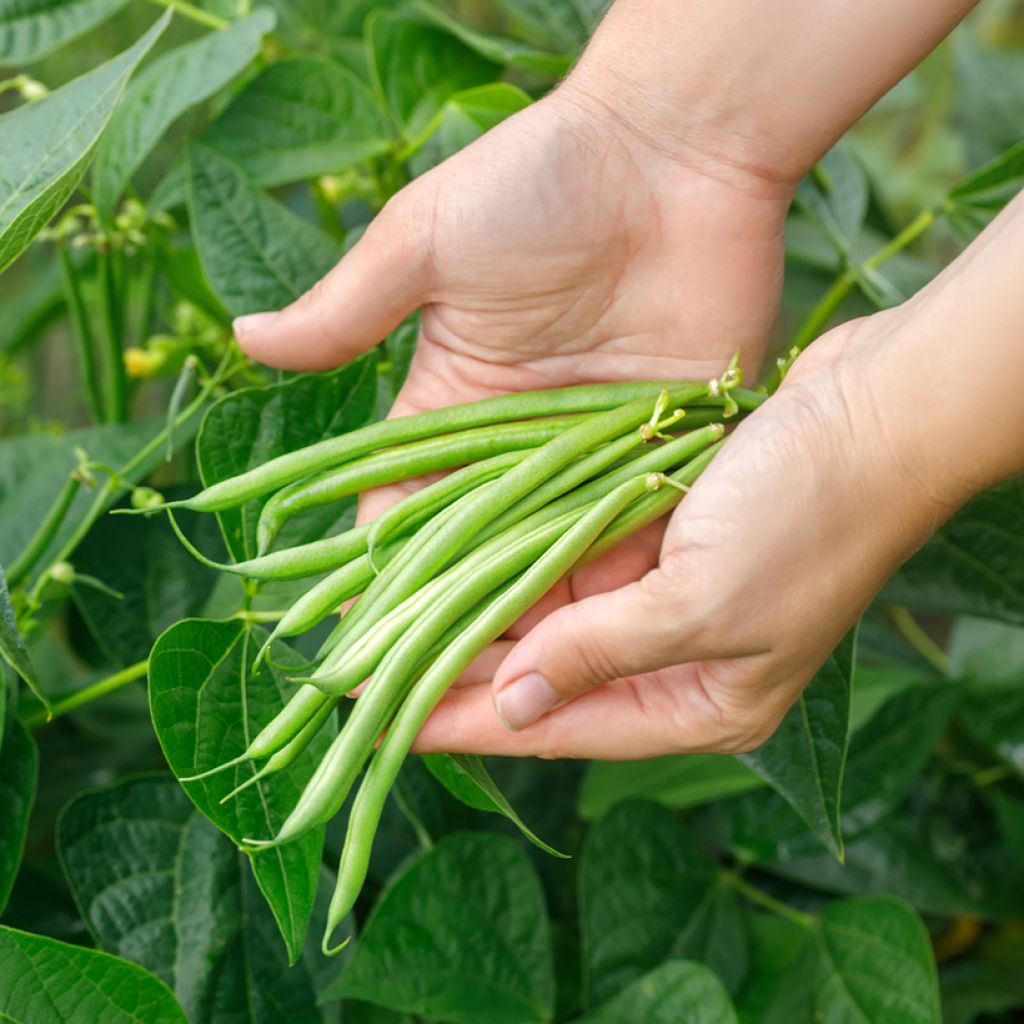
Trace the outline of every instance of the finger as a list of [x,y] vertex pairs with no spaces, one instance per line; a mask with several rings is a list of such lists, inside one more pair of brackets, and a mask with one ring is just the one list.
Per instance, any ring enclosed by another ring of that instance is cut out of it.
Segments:
[[499,716],[509,729],[524,729],[554,708],[613,680],[639,675],[695,659],[700,655],[691,649],[690,611],[677,586],[657,568],[635,583],[567,605],[545,618],[519,642],[497,673],[494,684],[494,701]]
[[695,666],[679,666],[665,672],[609,683],[554,711],[522,730],[509,731],[496,714],[489,686],[465,686],[448,693],[422,729],[412,749],[417,753],[470,753],[501,756],[534,756],[553,758],[635,759],[678,753],[730,749],[733,744],[728,723],[723,721],[717,708],[707,699]]
[[263,363],[289,370],[317,370],[338,366],[378,343],[424,300],[429,278],[428,250],[421,235],[402,213],[390,207],[381,212],[350,252],[313,288],[283,310],[240,317],[234,323],[235,336],[245,353]]
[[493,679],[496,671],[514,645],[514,640],[498,640],[489,645],[468,667],[453,685],[456,688],[481,685],[489,685]]

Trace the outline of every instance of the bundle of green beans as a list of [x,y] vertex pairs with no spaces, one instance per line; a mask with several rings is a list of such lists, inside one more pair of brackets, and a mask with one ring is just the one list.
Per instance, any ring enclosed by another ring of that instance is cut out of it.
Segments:
[[[169,506],[216,512],[262,497],[257,557],[229,566],[211,562],[193,547],[170,518],[184,545],[206,564],[256,580],[322,577],[280,618],[259,658],[276,638],[295,636],[316,626],[354,596],[359,598],[333,629],[290,701],[238,757],[212,771],[251,762],[253,774],[226,798],[293,763],[334,711],[339,697],[366,682],[365,689],[276,836],[243,841],[251,851],[289,842],[333,818],[369,761],[352,809],[322,949],[334,953],[330,938],[359,895],[383,804],[418,731],[448,688],[486,646],[501,635],[561,577],[670,510],[719,450],[728,420],[756,409],[765,396],[739,388],[740,374],[734,362],[721,377],[705,382],[629,382],[522,393],[384,421],[288,454]],[[290,516],[381,486],[444,470],[452,472],[400,501],[373,522],[290,550],[270,550]]]

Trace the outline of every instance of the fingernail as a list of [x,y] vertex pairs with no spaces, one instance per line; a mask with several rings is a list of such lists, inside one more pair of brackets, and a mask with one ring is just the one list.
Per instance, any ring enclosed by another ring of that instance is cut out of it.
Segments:
[[559,703],[560,697],[540,673],[530,673],[515,680],[500,691],[496,699],[496,706],[498,715],[505,727],[513,731],[521,730],[535,722]]
[[280,315],[278,311],[265,311],[238,317],[233,322],[233,330],[236,337],[243,334],[248,334],[268,326]]

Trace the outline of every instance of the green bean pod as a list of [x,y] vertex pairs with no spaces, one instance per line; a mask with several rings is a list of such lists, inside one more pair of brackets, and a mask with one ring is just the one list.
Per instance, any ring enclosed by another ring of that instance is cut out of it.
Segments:
[[514,393],[456,406],[376,422],[362,428],[277,457],[244,473],[212,485],[188,499],[170,504],[200,511],[216,511],[237,506],[250,499],[276,490],[293,482],[383,448],[463,429],[564,414],[598,412],[614,408],[634,399],[655,394],[660,388],[681,386],[684,382],[641,381],[585,385],[525,393]]
[[372,844],[384,803],[413,742],[426,720],[452,684],[488,644],[500,636],[577,563],[592,543],[625,508],[640,496],[663,485],[665,479],[659,474],[645,474],[621,485],[590,509],[498,598],[490,602],[472,622],[429,666],[414,685],[394,718],[371,763],[352,808],[322,948],[328,956],[342,947],[329,947],[331,935],[353,905],[364,883]]
[[311,478],[298,481],[281,490],[268,500],[261,511],[257,526],[257,547],[260,554],[265,553],[284,524],[294,515],[375,488],[463,465],[506,452],[539,447],[570,427],[585,421],[583,416],[559,416],[524,423],[518,422],[482,427],[426,439],[382,450]]

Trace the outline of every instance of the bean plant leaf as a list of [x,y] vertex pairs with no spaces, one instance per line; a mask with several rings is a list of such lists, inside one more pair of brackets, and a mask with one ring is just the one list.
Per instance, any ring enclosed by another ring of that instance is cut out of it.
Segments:
[[103,22],[127,4],[128,0],[0,0],[0,67],[32,63]]
[[479,31],[448,14],[427,0],[418,0],[414,4],[415,10],[431,22],[454,36],[479,55],[496,64],[519,69],[543,76],[558,78],[570,69],[573,58],[568,54],[554,53],[539,49],[519,41]]
[[0,820],[5,824],[0,835],[0,915],[6,905],[21,863],[30,816],[36,793],[38,778],[38,751],[35,743],[22,724],[16,721],[11,726],[0,753]]
[[[960,687],[945,684],[916,686],[898,693],[879,708],[851,740],[844,779],[842,833],[847,842],[877,824],[898,808],[924,770],[960,702],[963,693]],[[802,820],[779,794],[750,793],[736,800],[720,805],[716,812],[726,821],[730,844],[744,859],[762,861],[784,861],[817,856],[821,848]]]
[[559,852],[539,838],[521,819],[494,781],[481,758],[475,755],[456,755],[439,754],[425,756],[423,760],[433,776],[454,796],[469,806],[482,811],[501,814],[513,823],[527,840],[546,853],[559,858],[567,859],[567,855]]
[[[789,985],[793,972],[804,960],[809,943],[813,940],[813,932],[802,924],[773,914],[755,913],[747,917],[751,943],[751,957],[750,968],[741,990],[734,996],[737,1012],[742,1024],[788,1024],[810,1018],[806,988]],[[802,1004],[798,1007],[792,1006],[793,1001]]]
[[619,805],[590,830],[582,858],[579,881],[584,1002],[589,1006],[600,1004],[652,969],[673,958],[692,958],[707,963],[732,991],[741,984],[747,965],[747,937],[735,894],[723,886],[715,864],[698,847],[687,830],[673,813],[652,803],[632,802]]
[[772,738],[759,749],[740,756],[744,762],[759,774],[789,802],[819,840],[837,857],[842,857],[842,838],[840,822],[840,800],[848,741],[850,706],[856,647],[856,630],[852,630],[830,656],[785,718]]
[[949,201],[956,207],[966,207],[984,210],[999,210],[1024,187],[1024,141],[1020,141],[993,160],[974,171],[949,192]]
[[11,1024],[127,1024],[188,1024],[186,1017],[170,991],[160,980],[134,964],[103,953],[6,927],[0,926],[0,1019]]
[[525,39],[541,47],[551,47],[561,52],[574,55],[586,42],[608,4],[610,0],[498,0],[498,5],[507,12]]
[[684,809],[763,787],[764,780],[739,760],[728,755],[690,754],[657,758],[633,762],[589,762],[579,795],[578,808],[580,816],[589,821],[599,820],[616,805],[630,799],[647,799],[673,809]]
[[411,147],[415,154],[410,162],[414,174],[421,174],[465,147],[510,115],[529,106],[532,101],[528,95],[520,89],[507,83],[493,83],[458,92],[449,98]]
[[891,1024],[941,1024],[937,974],[927,931],[917,914],[907,905],[892,898],[875,898],[829,904],[822,914],[815,947],[813,993],[815,1018],[843,1024]]
[[[156,733],[170,768],[179,779],[206,771],[242,754],[250,739],[279,712],[295,689],[285,678],[288,669],[265,665],[255,673],[251,664],[266,634],[238,620],[218,621],[191,619],[171,627],[157,640],[150,657],[149,682],[150,709]],[[223,805],[221,799],[256,772],[251,761],[198,781],[182,784],[196,807],[218,828],[237,843],[244,838],[270,838],[277,832],[328,747],[335,726],[332,720],[288,769],[252,785]],[[300,955],[316,892],[324,830],[319,827],[294,842],[250,855],[254,877],[271,907],[293,964]],[[285,648],[276,657],[289,658]]]
[[17,625],[14,610],[3,567],[0,565],[0,659],[10,665],[25,682],[43,705],[49,715],[51,708]]
[[300,296],[332,267],[341,254],[338,246],[309,222],[302,220],[247,179],[235,164],[207,147],[196,145],[192,146],[189,206],[196,243],[208,282],[232,315],[281,308]]
[[[377,369],[373,357],[363,357],[329,373],[303,375],[275,386],[239,390],[218,401],[208,412],[197,440],[197,457],[204,484],[210,485],[255,467],[278,455],[363,426],[375,415]],[[345,528],[354,522],[355,502],[354,498],[293,518],[282,531],[279,542],[283,548],[324,535],[328,530]],[[217,513],[229,552],[238,561],[256,553],[256,524],[263,500],[256,499],[239,508]]]
[[968,614],[1015,624],[1024,624],[1024,486],[1016,479],[978,495],[937,532],[924,548],[898,571],[882,593],[885,600],[926,612],[941,614]]
[[[254,76],[200,136],[201,143],[235,162],[252,182],[269,187],[340,172],[358,162],[384,154],[393,144],[387,118],[367,85],[343,65],[324,58],[301,56],[278,61]],[[184,201],[187,191],[187,161],[176,162],[149,199],[150,209],[167,209]]]
[[646,1024],[737,1024],[737,1017],[730,997],[718,977],[703,964],[673,959],[633,982],[602,1006],[581,1018],[579,1024],[620,1024],[623,1020],[642,1021]]
[[[146,659],[154,638],[177,621],[203,613],[216,581],[216,573],[196,561],[178,541],[162,517],[102,516],[75,551],[75,570],[100,580],[115,593],[84,586],[73,587],[73,601],[99,647],[113,665],[126,665]],[[215,518],[186,512],[177,516],[179,524],[200,549],[217,559],[223,555]],[[165,492],[165,497],[173,498],[176,494]]]
[[173,122],[189,108],[206,99],[229,82],[253,60],[260,51],[262,36],[274,29],[275,17],[271,10],[263,8],[222,30],[213,32],[162,55],[144,69],[128,89],[112,118],[108,129],[98,148],[92,176],[94,201],[102,214],[109,215],[132,175]]
[[134,69],[166,28],[172,13],[167,10],[132,48],[36,102],[24,105],[0,117],[0,137],[4,138],[5,156],[0,179],[0,272],[12,262],[68,199],[78,185]]
[[487,83],[496,77],[495,65],[481,57],[453,36],[422,19],[401,12],[378,9],[367,18],[364,30],[370,61],[371,78],[379,99],[389,112],[396,129],[406,142],[418,136],[451,95],[462,90]]
[[522,848],[512,839],[488,833],[464,833],[450,836],[409,864],[389,885],[370,916],[353,955],[337,986],[328,992],[453,1024],[522,1024],[550,1020],[554,1006],[554,984],[549,927],[540,884]]
[[315,969],[323,959],[310,941],[300,961],[291,970],[277,937],[276,925],[238,850],[197,811],[179,785],[167,774],[151,774],[82,793],[64,809],[58,823],[57,848],[61,864],[87,927],[101,949],[132,961],[152,972],[174,991],[191,1024],[273,1024],[286,1007],[289,1020],[320,1024],[326,1019],[317,1005]]
[[798,187],[795,199],[797,204],[823,232],[837,252],[843,256],[848,256],[860,232],[868,206],[868,187],[866,175],[847,147],[840,143],[827,153]]

